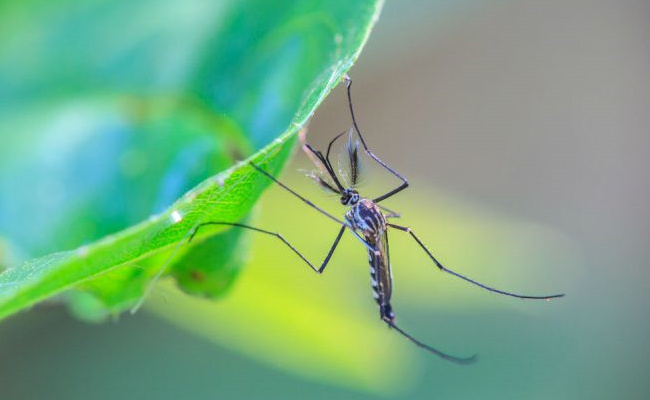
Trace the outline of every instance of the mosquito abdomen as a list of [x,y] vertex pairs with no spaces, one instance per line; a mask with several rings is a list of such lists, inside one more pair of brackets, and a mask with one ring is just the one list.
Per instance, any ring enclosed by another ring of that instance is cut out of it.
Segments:
[[380,316],[381,319],[387,322],[391,322],[394,321],[395,316],[392,310],[392,308],[386,295],[385,291],[380,285],[380,277],[378,280],[377,272],[377,268],[374,267],[372,261],[370,267],[371,284],[373,293],[373,297],[379,306]]
[[380,253],[369,252],[370,273],[373,296],[379,307],[381,319],[387,322],[392,322],[395,318],[390,304],[390,300],[392,293],[392,281],[389,262],[386,258],[387,254],[380,241],[375,241],[374,243],[380,249]]

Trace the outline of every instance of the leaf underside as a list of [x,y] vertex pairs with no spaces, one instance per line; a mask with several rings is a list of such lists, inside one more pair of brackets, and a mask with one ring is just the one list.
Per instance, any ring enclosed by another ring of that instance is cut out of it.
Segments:
[[348,1],[279,2],[244,1],[157,3],[153,10],[149,1],[99,1],[87,6],[71,0],[60,4],[33,0],[0,5],[0,24],[12,28],[13,35],[0,37],[0,58],[10,61],[0,65],[0,118],[5,122],[0,130],[4,143],[0,151],[0,235],[3,244],[0,265],[11,266],[0,274],[0,319],[64,292],[74,312],[91,320],[132,307],[160,274],[173,276],[184,291],[208,297],[222,296],[236,277],[246,253],[246,233],[223,227],[206,228],[188,245],[189,235],[198,224],[209,221],[242,221],[271,182],[248,164],[249,160],[277,176],[291,155],[296,135],[358,57],[381,7],[381,1]]

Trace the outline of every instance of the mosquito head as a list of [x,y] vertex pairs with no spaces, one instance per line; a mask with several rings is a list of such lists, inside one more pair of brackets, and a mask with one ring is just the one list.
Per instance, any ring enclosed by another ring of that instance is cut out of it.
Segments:
[[342,205],[350,206],[355,204],[359,201],[360,197],[358,193],[355,189],[350,188],[343,190],[340,201]]

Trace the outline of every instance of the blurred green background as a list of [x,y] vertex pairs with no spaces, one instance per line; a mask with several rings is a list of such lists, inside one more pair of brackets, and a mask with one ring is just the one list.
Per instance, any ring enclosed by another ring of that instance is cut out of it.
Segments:
[[[647,50],[649,5],[640,1],[577,0],[572,2],[554,1],[388,1],[366,48],[353,70],[355,107],[362,128],[376,153],[411,179],[413,187],[386,204],[402,212],[403,223],[413,227],[446,265],[499,288],[535,294],[566,292],[568,297],[554,302],[525,302],[489,294],[436,271],[416,246],[396,232],[391,237],[397,320],[418,338],[457,355],[479,353],[479,363],[463,368],[429,356],[392,334],[380,322],[371,297],[364,250],[348,236],[323,276],[317,276],[271,239],[250,235],[251,257],[229,293],[216,302],[187,297],[165,281],[150,296],[143,311],[98,325],[76,321],[63,307],[42,305],[0,323],[0,399],[224,398],[415,398],[646,399],[650,393],[646,377],[649,365],[648,281],[649,192],[647,151],[650,147],[648,106],[650,54]],[[325,254],[338,229],[276,187],[270,189],[252,218],[257,226],[279,231],[316,261]],[[332,92],[309,126],[308,139],[319,146],[350,125],[343,90]],[[302,154],[284,172],[283,179],[336,213],[341,210],[296,170],[310,167]],[[395,183],[384,173],[369,166],[367,191],[372,194]]]

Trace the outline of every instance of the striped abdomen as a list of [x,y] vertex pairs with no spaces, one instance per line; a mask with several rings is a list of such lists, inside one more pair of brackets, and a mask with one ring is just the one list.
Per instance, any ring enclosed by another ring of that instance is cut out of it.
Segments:
[[380,309],[380,317],[387,322],[393,322],[394,316],[390,303],[392,292],[392,276],[389,257],[387,235],[387,231],[380,232],[380,236],[374,236],[366,237],[366,239],[379,253],[377,254],[369,250],[369,254],[370,272],[373,295]]

